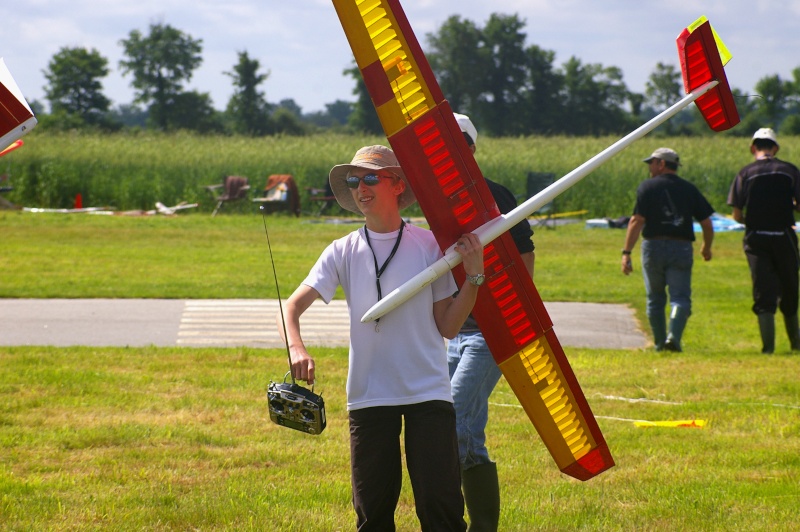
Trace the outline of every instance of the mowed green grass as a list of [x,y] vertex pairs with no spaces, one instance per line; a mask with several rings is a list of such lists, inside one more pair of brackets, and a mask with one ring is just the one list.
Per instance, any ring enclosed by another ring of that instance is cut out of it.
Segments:
[[[328,429],[316,438],[270,423],[265,394],[269,380],[282,380],[286,365],[286,351],[275,349],[109,348],[0,347],[0,528],[15,530],[350,530],[356,521],[350,504],[348,435],[344,388],[347,370],[346,349],[316,349],[319,383],[328,410]],[[739,233],[717,234],[712,262],[694,264],[694,307],[681,354],[657,353],[649,349],[566,349],[566,353],[618,465],[586,483],[561,474],[504,380],[493,393],[488,432],[490,451],[498,464],[502,495],[501,530],[794,530],[800,505],[800,355],[790,353],[779,320],[776,355],[761,355],[755,318],[750,311],[750,282]],[[1,297],[73,297],[270,298],[276,296],[262,217],[183,214],[174,218],[0,213],[3,237]],[[580,223],[554,229],[536,228],[536,284],[544,300],[628,303],[644,324],[644,294],[636,246],[633,275],[625,277],[618,270],[623,231],[587,229]],[[289,295],[327,243],[358,226],[271,215],[267,220],[282,296]],[[397,516],[399,530],[418,530],[409,482],[406,478]],[[633,420],[660,420],[705,419],[706,428],[637,428]]]

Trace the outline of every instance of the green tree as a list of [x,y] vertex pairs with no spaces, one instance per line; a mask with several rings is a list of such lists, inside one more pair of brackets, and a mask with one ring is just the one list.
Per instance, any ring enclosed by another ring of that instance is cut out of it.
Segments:
[[[663,111],[681,99],[683,92],[682,74],[674,65],[657,62],[655,69],[651,73],[645,86],[645,103],[649,104],[655,114]],[[672,119],[659,126],[659,130],[668,135],[675,134],[680,120]]]
[[560,92],[564,84],[564,77],[554,66],[555,52],[543,49],[535,45],[531,45],[525,50],[527,78],[521,91],[520,97],[522,102],[518,111],[519,119],[525,126],[521,133],[526,134],[544,134],[562,131],[561,123],[563,108]]
[[629,92],[622,80],[622,71],[616,67],[604,67],[600,64],[582,64],[578,58],[571,57],[563,66],[565,80],[563,91],[564,103],[563,132],[572,135],[599,135],[624,131],[629,125],[628,116],[623,108],[628,99]]
[[269,129],[269,106],[265,99],[264,93],[258,90],[258,86],[267,80],[270,73],[259,73],[260,65],[259,60],[249,58],[248,53],[244,51],[238,53],[239,61],[233,68],[233,72],[223,72],[233,79],[234,93],[229,102],[226,111],[232,122],[234,131],[252,136],[265,134]]
[[780,134],[793,135],[800,135],[800,115],[796,114],[791,114],[785,118],[781,125],[780,130]]
[[183,91],[183,83],[192,79],[193,72],[201,63],[202,39],[196,40],[169,25],[151,23],[149,35],[144,37],[139,30],[131,31],[128,38],[120,41],[128,58],[119,63],[123,75],[133,74],[132,85],[136,91],[134,102],[149,105],[149,116],[161,130],[168,130],[172,124],[180,126],[171,115],[178,97]]
[[121,124],[125,127],[132,128],[145,128],[147,121],[147,112],[141,108],[133,104],[121,104],[108,112],[111,120]]
[[657,112],[661,112],[681,99],[683,95],[683,86],[681,73],[674,65],[658,62],[653,72],[651,73],[645,86],[645,102],[653,107]]
[[271,117],[272,125],[273,123],[274,133],[287,135],[298,136],[304,135],[306,131],[301,122],[300,117],[287,107],[282,106],[278,106],[274,111]]
[[786,89],[786,109],[787,115],[781,124],[780,129],[780,133],[795,135],[800,134],[800,66],[792,71],[793,77],[792,81],[787,81],[785,85]]
[[[735,136],[750,137],[755,131],[761,127],[762,118],[759,116],[757,99],[750,95],[744,93],[739,89],[733,87],[732,92],[740,119],[740,123],[730,130],[722,134]],[[705,133],[710,131],[701,115],[697,112],[698,129]]]
[[340,130],[347,125],[349,118],[353,111],[354,103],[341,100],[337,100],[333,102],[325,104],[325,110],[304,114],[302,118],[304,122],[323,128],[338,129]]
[[483,44],[490,58],[490,68],[477,80],[483,88],[484,97],[478,115],[483,119],[484,127],[490,135],[517,135],[525,132],[526,126],[520,119],[520,90],[527,78],[526,64],[527,58],[524,45],[526,36],[522,31],[525,23],[515,15],[492,14],[483,30]]
[[619,68],[599,65],[583,65],[575,57],[560,69],[554,67],[554,53],[534,45],[526,46],[525,22],[516,15],[495,14],[491,15],[483,28],[457,16],[450,17],[436,32],[428,35],[429,49],[428,58],[445,95],[456,110],[470,114],[479,129],[490,135],[522,135],[536,133],[598,134],[618,131],[630,125],[632,118],[625,106],[630,105],[637,115],[641,110],[643,97],[627,90]]
[[301,106],[292,98],[285,98],[280,101],[276,106],[275,111],[279,109],[284,109],[290,114],[299,119],[303,116],[303,112]]
[[777,75],[773,75],[762,78],[758,81],[755,87],[756,91],[761,97],[758,101],[757,111],[764,122],[763,127],[770,127],[777,128],[786,111],[787,99],[790,93],[790,85],[785,82]]
[[488,52],[484,46],[482,30],[471,21],[462,19],[455,15],[448,18],[436,32],[427,34],[427,57],[443,93],[455,111],[470,115],[477,122],[478,103],[484,88],[481,81],[486,75],[489,67]]
[[353,111],[353,103],[341,100],[337,100],[333,102],[325,104],[326,113],[336,125],[343,125],[347,124],[349,117]]
[[470,115],[479,129],[493,135],[514,135],[553,130],[558,121],[559,93],[563,80],[553,67],[554,53],[535,46],[525,48],[524,22],[515,15],[492,14],[483,28],[468,20],[453,15],[435,32],[427,35],[429,52],[427,56],[445,95],[454,109]]
[[108,60],[94,49],[62,47],[52,58],[47,69],[43,72],[49,84],[44,87],[46,98],[50,103],[52,113],[57,114],[62,113],[79,117],[87,124],[97,124],[101,122],[104,114],[108,111],[111,102],[102,93],[103,88],[100,79],[108,75]]
[[184,129],[206,134],[221,133],[223,129],[221,112],[214,110],[209,93],[200,93],[196,91],[187,91],[176,94],[173,99],[172,106],[168,115],[167,130]]

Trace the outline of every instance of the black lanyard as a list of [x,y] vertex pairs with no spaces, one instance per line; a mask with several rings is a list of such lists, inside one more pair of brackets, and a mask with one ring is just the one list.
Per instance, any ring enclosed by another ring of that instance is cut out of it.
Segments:
[[[379,268],[376,256],[370,242],[369,231],[365,224],[364,229],[367,244],[372,252],[376,273],[376,283],[379,302],[382,298],[382,291],[380,281],[380,277],[387,267],[389,263],[394,256],[400,244],[403,232],[405,221],[401,220],[401,224],[398,235],[393,248],[390,254],[382,266]],[[375,320],[377,325],[380,318]]]

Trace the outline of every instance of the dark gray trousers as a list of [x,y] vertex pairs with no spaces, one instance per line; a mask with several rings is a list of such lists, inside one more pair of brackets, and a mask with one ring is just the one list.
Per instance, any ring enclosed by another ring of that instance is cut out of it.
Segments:
[[416,510],[422,531],[465,531],[464,504],[462,495],[454,410],[452,403],[441,401],[431,401],[422,403],[402,406],[374,407],[349,412],[353,501],[359,531],[395,531],[394,516],[402,485],[401,429],[405,421],[405,447],[406,461],[414,495]]

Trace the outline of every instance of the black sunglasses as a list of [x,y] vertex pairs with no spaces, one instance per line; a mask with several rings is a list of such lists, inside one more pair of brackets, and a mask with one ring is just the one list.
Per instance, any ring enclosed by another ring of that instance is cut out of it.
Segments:
[[355,189],[359,187],[360,181],[363,181],[365,185],[370,186],[375,186],[380,182],[380,178],[390,178],[387,176],[381,176],[377,174],[368,174],[362,177],[348,175],[345,180],[348,187],[352,189]]

